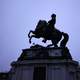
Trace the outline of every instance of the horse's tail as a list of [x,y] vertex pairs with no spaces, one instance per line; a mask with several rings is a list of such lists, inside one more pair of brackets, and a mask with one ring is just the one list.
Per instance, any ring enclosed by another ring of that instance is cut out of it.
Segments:
[[69,35],[66,33],[62,32],[63,37],[64,37],[62,41],[61,42],[60,46],[63,47],[65,47],[69,39]]

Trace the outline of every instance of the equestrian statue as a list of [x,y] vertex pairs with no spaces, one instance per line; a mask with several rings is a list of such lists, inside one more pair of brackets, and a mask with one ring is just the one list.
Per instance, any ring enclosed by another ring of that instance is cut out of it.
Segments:
[[[48,21],[48,22],[44,20],[39,20],[38,24],[37,25],[34,31],[30,30],[29,34],[28,34],[28,37],[29,37],[29,43],[31,43],[31,40],[34,36],[35,38],[43,38],[42,42],[46,43],[47,40],[51,40],[52,44],[49,44],[47,47],[54,46],[54,47],[58,47],[58,43],[60,42],[60,47],[66,47],[66,44],[67,44],[69,38],[69,35],[67,33],[62,32],[61,31],[55,28],[55,23],[56,23],[56,14],[53,14],[51,15],[51,20]],[[32,34],[31,33],[32,33]],[[62,38],[63,37],[63,38]],[[61,42],[60,41],[61,41]]]

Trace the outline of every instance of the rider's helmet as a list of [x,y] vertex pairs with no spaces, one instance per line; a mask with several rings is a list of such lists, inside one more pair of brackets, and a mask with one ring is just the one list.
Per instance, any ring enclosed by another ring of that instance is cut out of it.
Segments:
[[53,18],[57,17],[55,16],[57,15],[53,13],[51,16]]

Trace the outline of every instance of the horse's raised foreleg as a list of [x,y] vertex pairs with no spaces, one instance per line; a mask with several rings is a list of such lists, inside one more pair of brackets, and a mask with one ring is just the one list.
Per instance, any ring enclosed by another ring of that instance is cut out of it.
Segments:
[[30,37],[31,30],[28,34],[29,39]]
[[30,30],[29,34],[28,32],[28,36],[30,39],[30,34],[33,33],[34,35],[34,31]]
[[30,36],[29,41],[30,45],[31,44],[31,40],[34,36],[35,37],[37,36],[34,35]]

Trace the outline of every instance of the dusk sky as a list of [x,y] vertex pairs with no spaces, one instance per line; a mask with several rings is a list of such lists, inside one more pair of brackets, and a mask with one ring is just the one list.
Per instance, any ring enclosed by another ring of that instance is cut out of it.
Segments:
[[[20,55],[23,49],[29,48],[31,45],[30,43],[29,45],[28,37],[27,35],[30,30],[34,30],[37,24],[37,23],[40,19],[42,20],[46,20],[46,21],[50,20],[50,17],[52,13],[55,13],[57,16],[56,24],[56,28],[60,30],[61,31],[65,32],[69,34],[69,40],[67,44],[67,48],[68,47],[73,58],[75,60],[80,62],[80,29],[80,0],[0,0],[0,72],[3,71],[8,71],[10,69],[10,65],[12,61],[16,61],[17,59]],[[51,42],[47,42],[47,44],[43,44],[40,39],[33,38],[32,41],[33,42],[35,42],[37,44],[41,44],[45,46]]]

